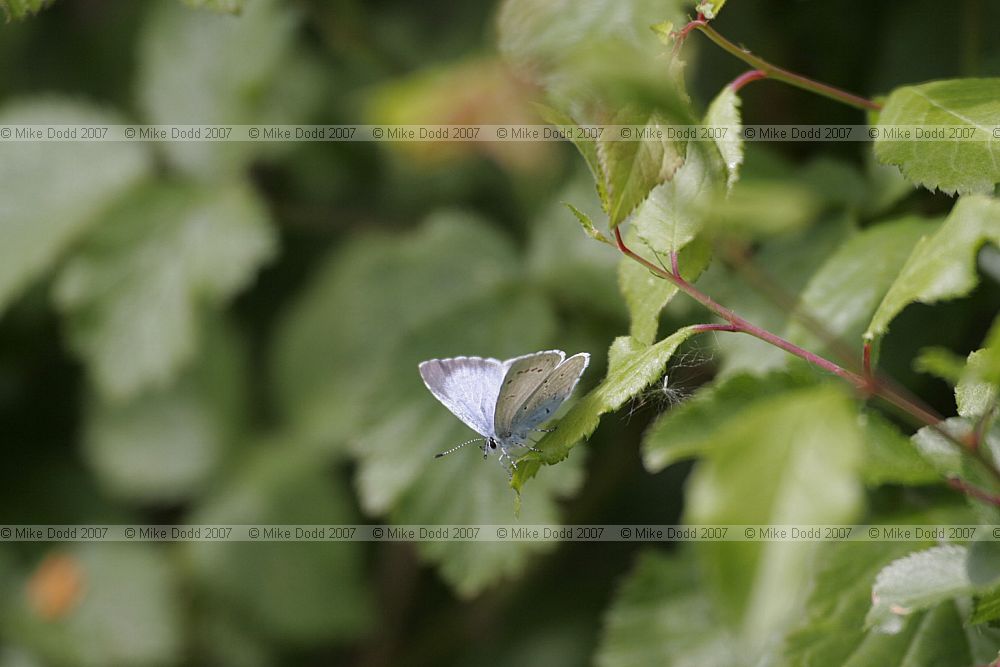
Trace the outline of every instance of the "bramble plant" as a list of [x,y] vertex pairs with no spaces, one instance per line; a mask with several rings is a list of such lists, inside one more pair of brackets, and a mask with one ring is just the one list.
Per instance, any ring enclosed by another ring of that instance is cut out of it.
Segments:
[[[967,0],[944,16],[939,3],[753,3],[718,0],[493,0],[425,3],[306,0],[0,0],[0,431],[7,446],[0,472],[0,525],[353,526],[702,526],[707,539],[583,544],[517,539],[257,541],[0,542],[0,664],[133,665],[211,664],[506,665],[1000,666],[1000,218],[1000,78],[973,78],[1000,67],[999,5]],[[439,461],[432,458],[472,435],[422,386],[419,362],[462,355],[507,358],[555,348],[592,355],[574,396],[508,476],[469,446]],[[533,125],[542,120],[575,144],[538,141],[7,141],[1,130],[22,126],[337,125]],[[818,125],[861,127],[866,141],[771,142],[750,123]],[[867,541],[840,533],[786,540],[787,527],[851,527]],[[713,539],[726,526],[773,526],[774,533]],[[949,130],[928,140],[915,138],[912,127]],[[627,127],[629,141],[592,130]]]

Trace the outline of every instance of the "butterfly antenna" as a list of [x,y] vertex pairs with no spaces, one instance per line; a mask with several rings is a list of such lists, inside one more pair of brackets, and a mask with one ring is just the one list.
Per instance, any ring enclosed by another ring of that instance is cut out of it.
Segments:
[[456,446],[443,452],[436,454],[433,458],[439,458],[452,453],[465,446],[474,442],[480,442],[484,440],[484,438],[474,438],[476,439],[471,439]]

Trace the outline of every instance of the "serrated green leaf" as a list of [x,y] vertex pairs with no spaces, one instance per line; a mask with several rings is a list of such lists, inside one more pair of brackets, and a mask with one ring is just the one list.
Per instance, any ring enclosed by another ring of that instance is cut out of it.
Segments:
[[[290,124],[306,122],[318,102],[326,75],[294,45],[300,16],[294,9],[275,0],[255,0],[237,17],[192,11],[176,2],[159,3],[149,14],[140,36],[138,62],[138,102],[148,123],[193,125]],[[241,172],[254,157],[279,153],[292,145],[285,142],[175,141],[160,145],[173,165],[204,179]],[[231,0],[212,0],[228,4]]]
[[815,382],[805,373],[774,372],[762,377],[746,374],[733,375],[700,388],[692,397],[658,417],[644,436],[642,450],[644,467],[651,473],[655,473],[680,460],[710,454],[710,448],[719,443],[716,437],[717,431],[728,424],[741,420],[745,411],[751,410],[759,403],[787,391],[803,388]]
[[[880,132],[875,142],[875,155],[879,161],[897,166],[908,179],[931,190],[938,189],[951,194],[992,193],[995,184],[1000,183],[1000,152],[992,132],[1000,123],[1000,78],[986,79],[970,78],[938,81],[898,88],[889,95],[879,115],[878,124]],[[896,139],[888,137],[887,132],[896,126],[945,126],[941,140]],[[975,132],[974,139],[951,139],[949,127]]]
[[[871,604],[871,589],[879,571],[892,560],[903,556],[917,545],[926,546],[927,542],[847,542],[825,545],[818,556],[820,565],[802,617],[786,638],[781,649],[782,664],[791,667],[864,667],[878,665],[965,667],[976,657],[988,661],[990,642],[996,640],[972,629],[963,629],[956,604],[949,602],[934,608],[930,613],[918,612],[901,620],[901,627],[893,634],[864,629],[863,619]],[[915,517],[905,523],[928,520]]]
[[720,620],[697,575],[695,564],[690,557],[669,555],[648,549],[640,552],[638,560],[617,593],[611,606],[605,615],[603,630],[595,662],[601,667],[637,667],[641,665],[659,665],[665,667],[693,667],[701,665],[738,664],[740,655],[739,647]]
[[[212,600],[238,610],[258,632],[271,640],[299,646],[338,643],[354,639],[368,628],[373,615],[372,602],[364,582],[362,544],[349,542],[282,542],[192,541],[184,544],[184,555],[195,581]],[[283,442],[267,442],[243,460],[229,481],[223,485],[185,521],[189,525],[273,524],[333,526],[357,522],[348,492],[317,461]]]
[[941,482],[941,475],[921,455],[914,443],[893,424],[876,412],[867,411],[860,414],[859,419],[863,429],[866,443],[865,460],[862,470],[865,483],[871,487],[886,484],[920,485]]
[[942,602],[970,594],[974,589],[965,567],[967,547],[947,544],[916,552],[894,561],[880,571],[872,588],[872,606],[865,619],[866,627],[878,627],[890,633],[899,630],[901,617],[930,608]]
[[36,14],[44,8],[51,4],[53,0],[0,0],[0,9],[2,9],[8,20],[15,19],[22,19],[30,15]]
[[[696,524],[744,524],[769,525],[850,523],[856,519],[864,501],[859,476],[864,449],[853,404],[835,387],[820,386],[787,392],[760,402],[715,432],[708,455],[698,463],[687,484],[685,522]],[[808,580],[813,544],[797,541],[698,543],[696,547],[715,599],[727,620],[739,629],[748,646],[760,648],[768,635],[791,621],[800,591]]]
[[217,12],[233,14],[240,14],[244,8],[245,0],[181,0],[187,5],[196,8],[202,8]]
[[[727,174],[727,188],[732,188],[739,178],[739,171],[744,159],[744,146],[742,136],[741,99],[731,86],[726,86],[714,99],[707,110],[703,124],[710,129],[715,144],[723,160]],[[716,3],[721,9],[721,3]],[[702,3],[708,5],[713,3]]]
[[873,650],[863,645],[890,641],[887,635],[866,634],[863,624],[864,617],[871,605],[871,588],[879,571],[893,560],[903,556],[914,548],[912,543],[888,542],[844,542],[824,545],[817,555],[818,570],[814,578],[802,617],[784,639],[782,655],[789,666],[838,667],[857,664],[857,656]]
[[255,193],[240,183],[206,189],[183,185],[151,185],[134,192],[109,212],[99,228],[77,251],[57,277],[53,293],[56,304],[67,318],[71,345],[86,362],[98,389],[109,399],[124,399],[146,388],[167,386],[197,349],[197,318],[201,307],[222,305],[249,283],[262,263],[274,255],[276,242],[266,209]]
[[244,379],[239,341],[230,327],[213,320],[208,322],[199,356],[170,386],[145,392],[123,402],[108,401],[94,395],[87,404],[83,441],[86,460],[103,486],[111,495],[129,500],[168,503],[179,503],[203,488],[213,473],[217,471],[237,430],[242,411]]
[[717,198],[721,196],[722,165],[718,157],[710,154],[700,142],[690,142],[686,148],[684,164],[678,169],[671,180],[652,189],[630,220],[639,239],[652,250],[668,256],[673,252],[679,252],[698,235],[705,221],[706,213]]
[[910,303],[919,302],[928,304],[965,295],[973,289],[978,281],[975,268],[975,257],[980,246],[989,241],[1000,246],[1000,201],[985,196],[967,196],[961,198],[936,233],[924,237],[918,242],[876,311],[864,335],[867,340],[875,340],[886,333],[892,320]]
[[960,373],[960,378],[955,388],[955,395],[958,414],[963,417],[971,418],[985,415],[996,406],[1000,388],[993,382],[987,380],[979,379],[989,374],[987,368],[990,353],[988,349],[984,349],[973,352],[968,356],[965,371]]
[[[29,285],[47,272],[69,247],[83,235],[113,201],[147,174],[151,166],[150,154],[141,144],[111,142],[75,143],[22,141],[4,143],[0,156],[0,312]],[[33,124],[107,125],[124,122],[117,116],[87,104],[55,98],[22,99],[0,108],[0,125]]]
[[612,241],[601,232],[597,228],[589,217],[580,210],[571,204],[565,203],[567,207],[578,220],[587,236],[593,239],[611,246],[615,245]]
[[[51,557],[64,559],[63,572],[55,583],[62,594],[79,586],[79,598],[74,600],[71,592],[59,618],[47,618],[32,607],[29,595],[16,595],[5,600],[5,633],[17,637],[18,642],[47,664],[93,667],[104,665],[154,665],[175,664],[183,659],[183,634],[182,602],[178,595],[179,578],[166,552],[149,544],[89,543],[67,546],[63,552],[53,552]],[[46,576],[37,569],[33,576]]]
[[[939,222],[911,216],[874,225],[851,236],[832,253],[809,280],[799,298],[798,311],[821,323],[825,331],[835,337],[851,343],[858,340],[865,326],[893,283],[920,238],[933,232]],[[816,350],[823,347],[826,341],[821,340],[793,315],[793,319],[786,332],[786,338],[809,349]]]
[[[627,219],[640,204],[650,196],[652,190],[661,184],[671,180],[683,163],[685,150],[683,144],[672,139],[654,139],[630,141],[605,139],[596,141],[597,159],[604,179],[602,189],[606,197],[605,209],[612,229]],[[639,132],[661,133],[666,135],[666,121],[658,115],[635,114],[631,112],[622,112],[607,121],[613,125],[634,125]]]
[[[650,345],[656,340],[660,313],[669,301],[678,293],[679,289],[671,282],[650,272],[647,268],[630,258],[624,257],[619,261],[618,282],[620,291],[628,307],[630,315],[630,336],[641,344]],[[711,259],[711,248],[707,243],[695,242],[688,245],[680,252],[679,263],[683,277],[690,282],[694,281],[708,265]]]
[[552,464],[564,459],[573,447],[595,430],[603,414],[616,410],[662,376],[667,363],[679,345],[696,332],[695,327],[686,327],[651,346],[642,345],[630,337],[618,337],[609,349],[609,367],[607,375],[600,385],[576,402],[558,422],[556,430],[547,434],[535,445],[543,452],[539,454],[531,453],[521,459],[512,483],[515,489],[520,489],[524,482],[534,476],[541,462]]

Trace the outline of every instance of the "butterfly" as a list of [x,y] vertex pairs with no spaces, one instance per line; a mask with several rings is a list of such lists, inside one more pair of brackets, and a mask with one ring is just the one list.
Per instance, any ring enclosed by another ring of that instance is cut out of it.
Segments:
[[551,418],[562,403],[569,397],[589,362],[589,353],[579,353],[567,358],[561,350],[546,350],[502,361],[493,358],[461,357],[428,360],[419,364],[420,375],[430,392],[457,417],[481,436],[436,455],[440,457],[451,453],[470,443],[481,442],[484,459],[492,452],[498,451],[500,463],[512,474],[513,466],[512,450],[519,448],[536,451],[528,436],[534,431],[546,431],[537,427]]

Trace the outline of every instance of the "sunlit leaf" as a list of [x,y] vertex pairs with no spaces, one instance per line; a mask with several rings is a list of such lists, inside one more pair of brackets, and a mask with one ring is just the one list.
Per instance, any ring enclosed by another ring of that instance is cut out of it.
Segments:
[[[744,159],[744,147],[742,137],[742,120],[740,111],[741,101],[738,95],[731,86],[726,86],[710,104],[703,122],[707,130],[712,133],[713,140],[722,157],[727,174],[727,187],[731,189],[739,178],[739,171]],[[723,1],[715,3],[720,8]],[[713,3],[702,3],[708,5]]]
[[[879,303],[895,280],[918,240],[936,229],[938,221],[925,220],[914,216],[877,224],[850,237],[829,257],[809,280],[799,298],[799,311],[822,325],[824,333],[852,344],[857,341]],[[787,337],[796,343],[817,351],[827,342],[819,339],[799,320],[794,318],[787,331]]]
[[212,11],[234,14],[238,14],[242,12],[245,4],[245,0],[183,0],[184,3],[192,7],[208,9]]
[[[889,95],[878,118],[879,133],[875,143],[875,155],[881,162],[896,165],[909,180],[932,190],[939,189],[948,193],[992,193],[994,187],[1000,180],[1000,152],[993,132],[1000,124],[1000,78],[986,79],[968,78],[938,81],[898,88]],[[909,138],[890,138],[888,134],[896,126],[929,126],[924,131],[939,131],[942,137],[936,140],[916,139],[911,128]],[[975,133],[971,138],[955,138],[953,128],[963,137],[965,132]]]
[[929,608],[941,602],[972,593],[973,587],[965,567],[967,547],[947,544],[916,552],[894,561],[882,569],[877,576],[872,589],[872,606],[866,617],[866,626],[878,626],[889,632],[899,629],[899,617]]
[[965,295],[973,289],[978,281],[975,266],[975,257],[980,246],[987,242],[1000,245],[1000,201],[985,196],[967,196],[960,199],[944,222],[934,234],[926,236],[918,242],[876,311],[864,335],[866,339],[875,340],[886,333],[892,320],[910,303],[919,302],[928,304]]

